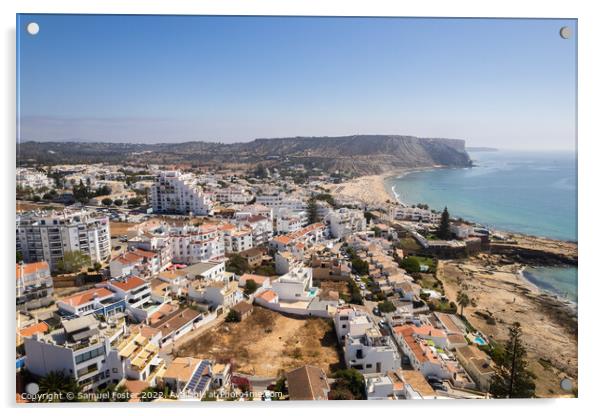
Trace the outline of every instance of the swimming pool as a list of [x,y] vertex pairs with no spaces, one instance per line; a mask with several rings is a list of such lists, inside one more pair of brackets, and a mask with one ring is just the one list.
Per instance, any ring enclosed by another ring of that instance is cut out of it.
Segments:
[[309,295],[307,296],[311,297],[315,297],[317,293],[318,289],[319,288],[310,288],[309,291]]
[[480,336],[475,336],[473,339],[474,343],[478,344],[479,345],[485,345],[488,343]]

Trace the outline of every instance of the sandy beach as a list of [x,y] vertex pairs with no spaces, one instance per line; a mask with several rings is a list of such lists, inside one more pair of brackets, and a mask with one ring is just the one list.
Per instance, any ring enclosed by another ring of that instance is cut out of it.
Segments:
[[529,368],[536,376],[537,396],[546,397],[571,394],[560,389],[560,382],[565,376],[577,380],[577,319],[575,305],[569,302],[543,292],[523,278],[520,273],[522,265],[518,263],[502,264],[500,256],[494,255],[482,254],[471,259],[439,261],[438,278],[442,281],[446,296],[451,300],[455,300],[457,293],[461,290],[467,293],[477,306],[469,306],[465,308],[465,315],[474,327],[491,339],[502,342],[506,339],[508,326],[515,322],[520,322],[524,334],[523,338],[528,352]]
[[328,188],[333,194],[353,198],[368,204],[383,204],[396,201],[395,197],[391,191],[385,185],[385,179],[392,174],[382,174],[380,175],[362,176],[343,183],[330,185]]

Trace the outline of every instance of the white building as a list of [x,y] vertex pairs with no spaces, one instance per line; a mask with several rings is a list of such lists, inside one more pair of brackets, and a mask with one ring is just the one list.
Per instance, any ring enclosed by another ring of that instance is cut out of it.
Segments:
[[41,212],[30,212],[17,216],[17,246],[26,262],[47,261],[52,269],[57,268],[57,262],[63,259],[65,253],[73,251],[80,251],[90,257],[91,263],[107,261],[110,257],[111,252],[109,220],[106,216],[97,216],[86,210],[76,211],[65,210],[61,212],[49,211]]
[[16,168],[16,182],[18,186],[25,188],[29,187],[35,190],[44,187],[48,188],[52,188],[54,184],[53,180],[44,173],[34,169],[24,168]]
[[121,299],[125,299],[128,305],[128,308],[140,308],[146,303],[151,301],[151,291],[150,284],[144,280],[136,276],[130,276],[125,278],[115,279],[108,282],[108,288],[115,293],[117,298]]
[[273,222],[269,218],[259,215],[250,215],[238,219],[239,227],[251,229],[251,233],[253,242],[253,246],[267,244],[273,236]]
[[365,313],[349,308],[341,308],[335,313],[334,320],[338,338],[342,341],[346,365],[355,369],[363,374],[382,373],[395,370],[401,367],[401,357],[391,337],[382,335],[380,331],[368,318]]
[[123,336],[126,329],[124,318],[111,318],[105,323],[100,322],[94,317],[89,315],[82,317],[61,321],[61,328],[42,336],[38,334],[25,339],[26,367],[33,374],[37,376],[45,376],[52,372],[60,372],[69,377],[73,377],[84,390],[94,389],[104,385],[115,384],[122,380],[124,376],[124,367],[117,350],[112,347],[113,343]]
[[213,260],[222,259],[225,255],[225,246],[224,239],[217,227],[201,225],[197,227],[189,226],[179,227],[172,227],[169,232],[171,243],[172,262],[190,264]]
[[415,207],[397,207],[393,209],[392,215],[394,219],[400,220],[404,220],[422,222],[435,223],[440,222],[441,214],[427,209],[423,209]]
[[292,270],[272,282],[272,289],[278,296],[281,301],[308,300],[309,291],[312,287],[312,268],[302,267]]
[[236,225],[228,223],[229,224],[223,224],[218,227],[221,232],[223,237],[225,253],[238,253],[254,247],[252,230],[249,228],[238,229]]
[[214,190],[215,201],[222,203],[245,204],[249,203],[253,198],[253,194],[244,188],[233,186],[225,188],[218,188]]
[[163,171],[158,174],[152,187],[150,193],[151,204],[155,213],[173,213],[201,215],[213,215],[213,203],[209,195],[204,193],[201,187],[197,185],[195,178],[192,174],[183,174],[179,171]]
[[278,211],[276,218],[276,232],[280,234],[283,233],[289,233],[296,232],[302,229],[307,223],[307,213],[304,211],[294,211],[286,209],[283,209]]
[[329,211],[325,216],[324,220],[329,227],[331,235],[335,238],[343,238],[354,233],[364,231],[366,230],[366,220],[362,210],[353,210],[346,208],[339,208],[341,209]]
[[53,282],[48,263],[46,261],[27,264],[22,263],[16,265],[16,301],[17,309],[22,310],[28,310],[47,306],[53,302]]

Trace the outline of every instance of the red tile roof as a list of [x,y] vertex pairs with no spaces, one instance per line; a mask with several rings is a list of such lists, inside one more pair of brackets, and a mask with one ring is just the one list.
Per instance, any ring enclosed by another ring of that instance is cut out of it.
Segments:
[[39,262],[24,264],[16,264],[16,275],[17,279],[21,278],[21,273],[27,275],[31,274],[36,273],[43,270],[49,270],[49,264],[45,261],[41,261],[43,262]]
[[39,322],[39,323],[29,326],[20,330],[19,332],[22,337],[29,337],[37,333],[44,333],[48,331],[49,330],[49,326],[44,322]]
[[95,288],[91,289],[81,292],[75,294],[62,300],[63,303],[68,304],[72,306],[80,306],[87,303],[91,302],[93,299],[98,298],[104,299],[113,296],[113,292],[103,287],[101,288]]
[[129,291],[139,287],[147,283],[146,281],[136,276],[132,276],[122,280],[115,280],[110,282],[111,285],[116,287],[124,291]]

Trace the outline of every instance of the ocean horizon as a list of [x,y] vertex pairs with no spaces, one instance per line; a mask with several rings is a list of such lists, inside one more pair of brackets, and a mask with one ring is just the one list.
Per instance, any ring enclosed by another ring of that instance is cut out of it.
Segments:
[[[395,195],[399,202],[411,205],[425,202],[432,209],[442,210],[447,207],[452,217],[462,218],[494,229],[568,241],[577,241],[577,162],[576,151],[526,151],[501,150],[468,152],[476,165],[470,168],[436,169],[417,171],[385,179],[385,185]],[[528,274],[529,280],[540,288],[576,301],[577,297],[577,267],[572,267],[529,269]]]

